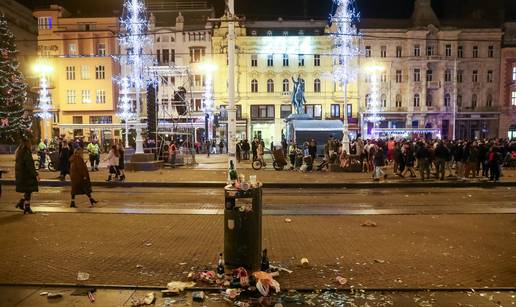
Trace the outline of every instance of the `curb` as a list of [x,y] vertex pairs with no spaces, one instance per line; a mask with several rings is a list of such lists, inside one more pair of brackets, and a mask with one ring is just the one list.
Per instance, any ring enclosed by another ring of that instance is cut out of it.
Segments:
[[[286,189],[379,189],[406,188],[470,188],[474,187],[483,188],[510,187],[516,187],[516,181],[512,182],[490,182],[486,181],[474,182],[448,182],[430,181],[428,182],[380,182],[376,183],[370,182],[338,182],[316,183],[304,182],[300,183],[284,182],[263,183],[263,188]],[[122,187],[131,188],[131,187],[154,188],[224,188],[227,183],[223,181],[206,181],[164,182],[114,182],[92,181],[92,186],[117,188]],[[71,185],[70,181],[48,180],[41,180],[39,185],[46,187],[65,187]],[[15,185],[15,181],[11,179],[9,180],[0,180],[0,187],[2,184],[11,186]]]

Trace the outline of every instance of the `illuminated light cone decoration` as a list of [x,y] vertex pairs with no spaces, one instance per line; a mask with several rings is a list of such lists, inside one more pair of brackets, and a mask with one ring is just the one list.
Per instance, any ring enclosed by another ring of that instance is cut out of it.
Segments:
[[356,80],[357,76],[357,65],[355,60],[360,54],[360,48],[358,43],[359,35],[355,25],[359,18],[359,16],[354,7],[354,0],[333,0],[337,7],[334,15],[331,16],[331,22],[336,26],[336,32],[332,34],[333,40],[334,67],[333,74],[334,80],[342,86],[345,92],[344,113],[344,134],[342,142],[345,149],[349,152],[348,121],[347,117],[348,91],[348,84]]
[[[136,152],[143,152],[140,122],[141,109],[140,104],[141,96],[146,90],[148,84],[157,82],[154,75],[149,72],[149,67],[154,66],[154,58],[152,55],[152,47],[153,41],[147,34],[150,27],[144,2],[141,0],[126,0],[124,4],[124,12],[120,21],[123,32],[119,39],[121,49],[126,51],[127,54],[119,56],[118,59],[122,65],[122,75],[117,79],[120,89],[119,108],[119,112],[118,116],[126,122],[126,128],[128,127],[127,123],[131,121],[136,122],[137,142]],[[133,109],[132,102],[132,96],[133,92],[136,100],[136,105]],[[127,142],[127,131],[126,133],[126,144]]]
[[367,104],[367,114],[366,121],[373,123],[374,128],[378,128],[380,123],[385,118],[381,114],[382,108],[382,104],[380,98],[380,75],[384,68],[380,66],[372,66],[367,69],[370,75],[370,79],[371,89],[370,99]]
[[11,143],[15,142],[17,138],[30,135],[31,119],[24,107],[27,91],[27,85],[19,69],[19,63],[16,58],[17,51],[14,36],[7,26],[7,22],[5,17],[0,15],[0,143]]

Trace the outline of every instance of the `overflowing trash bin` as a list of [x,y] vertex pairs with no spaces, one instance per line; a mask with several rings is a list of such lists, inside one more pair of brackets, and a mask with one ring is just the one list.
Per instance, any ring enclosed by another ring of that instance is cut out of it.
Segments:
[[258,185],[245,190],[229,185],[225,187],[224,233],[224,257],[225,265],[229,268],[234,268],[243,267],[251,271],[255,271],[260,270],[262,247],[262,188]]

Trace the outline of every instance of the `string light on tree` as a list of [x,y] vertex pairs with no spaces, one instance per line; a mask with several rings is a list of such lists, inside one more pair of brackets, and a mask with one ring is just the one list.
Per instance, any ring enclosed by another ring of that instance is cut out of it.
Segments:
[[348,84],[356,80],[357,72],[357,66],[355,60],[360,54],[360,49],[357,41],[359,37],[355,24],[358,20],[359,16],[354,7],[354,0],[334,0],[334,3],[337,7],[334,15],[331,16],[331,20],[336,32],[332,34],[333,42],[334,66],[333,77],[336,82],[344,88],[344,124],[342,145],[344,149],[349,153],[348,116],[347,112],[348,96]]

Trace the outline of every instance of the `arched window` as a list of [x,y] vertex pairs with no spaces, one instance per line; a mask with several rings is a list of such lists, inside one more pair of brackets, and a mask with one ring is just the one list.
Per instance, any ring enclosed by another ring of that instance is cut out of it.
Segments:
[[419,94],[415,94],[413,100],[413,106],[415,107],[419,107],[420,105],[420,96]]
[[446,93],[448,94],[445,94],[444,99],[444,105],[445,107],[449,107],[451,104],[451,98],[450,94]]
[[288,79],[284,79],[283,82],[283,92],[289,92],[289,81]]
[[488,94],[487,97],[486,102],[486,106],[488,107],[492,107],[493,102],[493,98],[492,94]]
[[269,93],[273,93],[274,91],[274,83],[272,79],[268,79],[270,80],[267,80],[267,92]]
[[258,81],[255,79],[254,78],[251,82],[251,92],[256,93],[258,92]]
[[387,106],[387,96],[384,94],[382,94],[381,97],[381,106],[384,108],[388,107]]
[[320,93],[321,91],[321,83],[320,79],[315,79],[314,82],[314,92],[316,93]]
[[473,94],[472,97],[471,104],[471,108],[474,109],[477,107],[478,100],[478,96],[475,94]]
[[432,106],[433,98],[431,94],[427,94],[426,105],[427,107],[431,107]]
[[396,97],[396,107],[398,108],[402,107],[402,96],[401,94],[397,94]]

